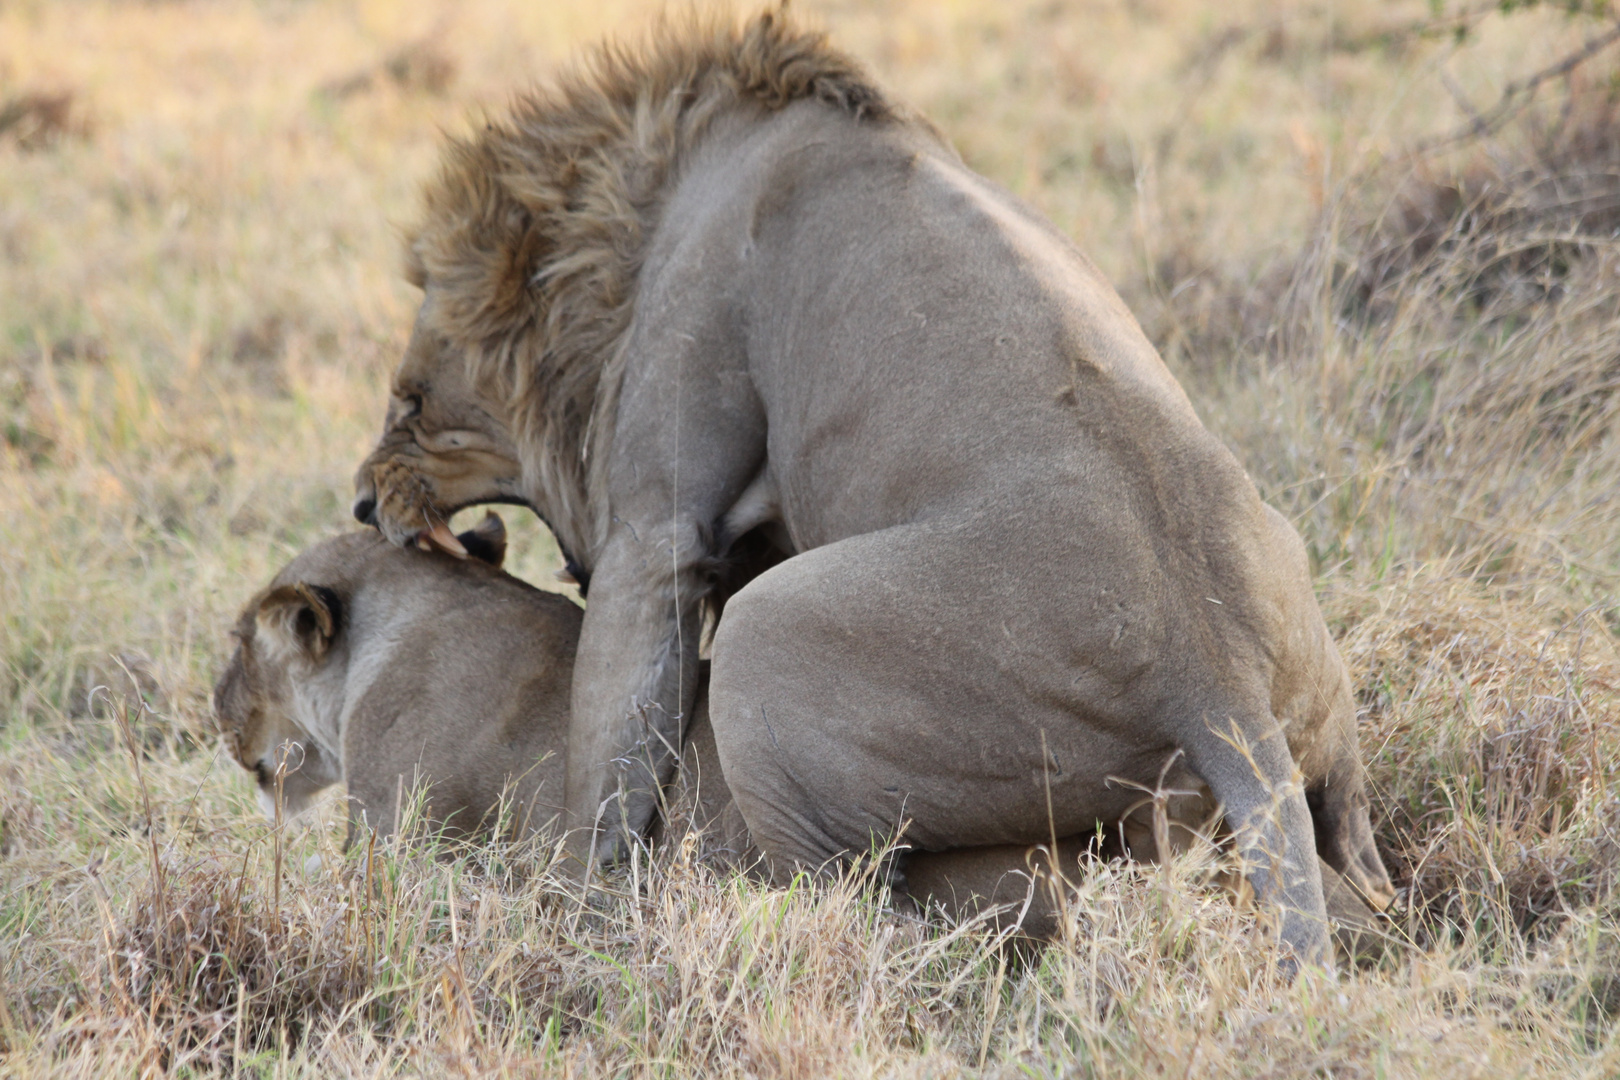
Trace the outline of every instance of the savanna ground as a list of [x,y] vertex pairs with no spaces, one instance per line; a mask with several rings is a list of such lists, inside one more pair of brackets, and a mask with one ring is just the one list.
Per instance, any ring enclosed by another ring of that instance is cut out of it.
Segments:
[[[1053,216],[1117,282],[1201,410],[1311,545],[1322,603],[1354,672],[1378,838],[1405,900],[1379,964],[1284,983],[1256,962],[1253,920],[1210,884],[1208,865],[1084,867],[1063,942],[1033,956],[1001,948],[986,931],[899,919],[859,885],[777,892],[715,875],[668,850],[632,868],[616,899],[586,915],[537,849],[382,846],[344,858],[332,810],[311,828],[273,829],[211,729],[208,698],[235,608],[304,544],[346,528],[351,472],[379,426],[387,375],[407,336],[416,297],[397,272],[396,230],[434,159],[435,141],[598,36],[644,22],[645,4],[281,0],[156,3],[8,1],[0,19],[0,1074],[347,1074],[1227,1076],[1620,1076],[1620,938],[1617,934],[1620,568],[1620,57],[1612,17],[1587,5],[1136,0],[850,0],[800,5],[946,131],[969,162]],[[510,511],[518,572],[547,583],[556,550],[528,515]]]

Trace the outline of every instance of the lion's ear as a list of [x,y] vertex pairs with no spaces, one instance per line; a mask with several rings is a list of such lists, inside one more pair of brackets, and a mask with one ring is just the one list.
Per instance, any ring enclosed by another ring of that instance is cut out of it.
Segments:
[[290,651],[297,651],[312,660],[321,660],[329,650],[338,630],[341,608],[339,597],[329,587],[300,583],[276,587],[260,603],[256,619],[258,631]]
[[457,538],[470,556],[497,568],[502,566],[507,548],[507,533],[502,518],[493,511],[486,511],[486,516],[471,529],[459,534]]

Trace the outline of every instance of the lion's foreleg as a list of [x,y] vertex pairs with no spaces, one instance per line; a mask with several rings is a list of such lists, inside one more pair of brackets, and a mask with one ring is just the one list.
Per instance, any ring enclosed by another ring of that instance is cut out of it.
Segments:
[[[701,608],[706,583],[700,569],[708,553],[700,528],[667,524],[661,529],[623,527],[609,542],[597,567],[576,661],[568,752],[566,801],[578,851],[596,861],[615,861],[624,854],[628,840],[644,832],[657,806],[658,793],[677,763],[684,720],[695,699]],[[582,842],[585,836],[595,836],[589,848]]]

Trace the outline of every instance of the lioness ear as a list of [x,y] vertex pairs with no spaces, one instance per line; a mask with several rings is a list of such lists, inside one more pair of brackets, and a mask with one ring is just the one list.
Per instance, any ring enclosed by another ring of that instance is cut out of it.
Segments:
[[502,567],[507,547],[507,533],[502,518],[493,511],[486,511],[485,517],[471,529],[456,536],[470,556],[497,568]]
[[271,591],[259,605],[256,622],[260,632],[287,649],[299,651],[312,660],[319,660],[327,653],[338,629],[341,607],[338,595],[328,587],[299,583],[281,586]]

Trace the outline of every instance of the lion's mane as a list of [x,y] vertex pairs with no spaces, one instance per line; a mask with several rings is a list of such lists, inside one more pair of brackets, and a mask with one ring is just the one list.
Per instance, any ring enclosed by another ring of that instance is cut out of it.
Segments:
[[776,8],[741,23],[712,16],[661,21],[640,43],[603,45],[547,86],[519,95],[506,115],[466,137],[449,139],[437,177],[424,186],[420,221],[407,235],[407,275],[417,286],[431,280],[437,296],[435,327],[466,360],[474,380],[513,404],[511,418],[531,488],[538,481],[539,508],[565,548],[590,563],[605,532],[605,440],[611,436],[640,267],[669,185],[716,119],[744,108],[764,115],[802,99],[818,99],[864,122],[887,122],[898,115],[853,59],[827,45],[824,35],[801,28]]

